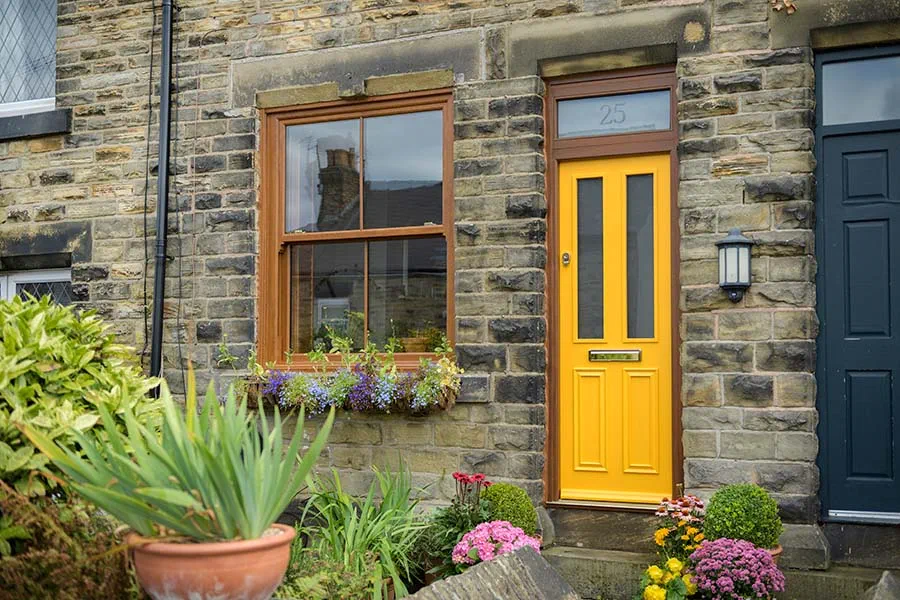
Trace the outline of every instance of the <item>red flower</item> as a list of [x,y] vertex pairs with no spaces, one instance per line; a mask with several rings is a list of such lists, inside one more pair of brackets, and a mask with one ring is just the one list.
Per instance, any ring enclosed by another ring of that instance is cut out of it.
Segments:
[[494,484],[491,481],[485,480],[482,483],[483,487],[489,487]]
[[452,475],[455,480],[459,481],[463,481],[466,479],[466,475],[460,472],[454,472]]
[[474,482],[481,482],[485,481],[485,477],[484,474],[480,473],[476,473],[471,476],[471,481]]

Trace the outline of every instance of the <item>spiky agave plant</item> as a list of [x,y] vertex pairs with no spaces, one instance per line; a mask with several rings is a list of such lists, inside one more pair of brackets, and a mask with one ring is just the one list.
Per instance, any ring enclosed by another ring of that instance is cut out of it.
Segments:
[[26,436],[58,467],[80,495],[117,518],[145,537],[183,536],[195,541],[210,541],[258,538],[273,524],[302,486],[326,443],[335,416],[332,409],[312,443],[301,456],[304,416],[301,410],[290,444],[283,448],[281,415],[275,407],[271,427],[264,413],[248,413],[245,397],[239,400],[230,388],[224,405],[220,404],[211,383],[199,415],[193,373],[189,376],[184,413],[173,400],[165,383],[160,384],[164,415],[161,434],[139,423],[127,407],[124,416],[128,434],[119,432],[104,405],[98,407],[109,440],[105,445],[76,432],[77,441],[85,453],[83,457],[53,442],[49,437],[31,427],[21,426]]

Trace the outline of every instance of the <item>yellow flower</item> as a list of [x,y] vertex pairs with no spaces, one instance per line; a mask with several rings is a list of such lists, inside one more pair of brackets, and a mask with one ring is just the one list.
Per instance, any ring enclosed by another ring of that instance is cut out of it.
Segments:
[[666,585],[674,579],[675,577],[676,576],[671,573],[667,572],[663,575],[662,581],[662,585]]
[[702,532],[694,537],[694,541],[699,543],[700,542],[704,539],[706,538]]
[[654,537],[655,541],[658,546],[663,546],[665,542],[665,538],[669,535],[669,529],[665,528],[660,528],[654,533]]
[[682,576],[682,580],[687,588],[687,595],[694,595],[697,591],[697,586],[691,574],[686,573]]
[[666,590],[654,584],[647,587],[644,591],[642,596],[643,600],[666,600]]
[[687,521],[686,520],[682,520],[678,522],[678,527],[682,527],[686,525],[687,523]]
[[684,566],[682,562],[676,558],[670,558],[665,565],[668,570],[672,573],[676,575],[680,574]]
[[653,583],[659,583],[663,577],[663,573],[662,569],[655,565],[649,566],[646,572],[648,576]]
[[695,527],[688,527],[685,533],[689,536],[693,536],[698,533],[699,533],[699,529]]
[[689,536],[687,535],[682,535],[680,539],[684,541],[688,541],[689,540]]

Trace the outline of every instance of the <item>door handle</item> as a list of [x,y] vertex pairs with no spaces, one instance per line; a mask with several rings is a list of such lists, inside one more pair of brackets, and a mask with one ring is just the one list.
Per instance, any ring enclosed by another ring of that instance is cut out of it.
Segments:
[[588,360],[591,362],[637,362],[641,360],[641,349],[629,350],[588,350]]
[[568,252],[564,252],[561,258],[563,267],[564,266],[568,266],[570,263],[571,258],[569,253]]

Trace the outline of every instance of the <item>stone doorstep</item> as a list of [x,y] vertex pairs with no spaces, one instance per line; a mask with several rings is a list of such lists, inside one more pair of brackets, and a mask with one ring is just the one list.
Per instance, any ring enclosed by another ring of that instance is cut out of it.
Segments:
[[[651,514],[640,512],[610,511],[550,507],[546,512],[554,531],[553,543],[560,546],[635,553],[640,554],[649,551],[653,532],[658,525],[657,519]],[[805,525],[785,524],[780,542],[784,549],[781,562],[787,568],[805,570],[826,570],[830,565],[829,544],[818,525]],[[866,566],[883,566],[879,565],[861,565]]]
[[[642,572],[656,558],[651,554],[556,546],[543,550],[543,556],[583,598],[602,600],[631,600],[639,591],[639,582]],[[785,593],[778,596],[778,600],[859,600],[867,590],[878,582],[882,575],[882,570],[832,565],[828,570],[799,570],[788,568],[784,570],[787,582]]]

